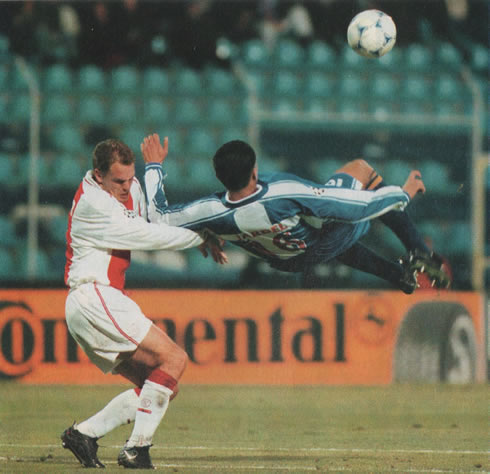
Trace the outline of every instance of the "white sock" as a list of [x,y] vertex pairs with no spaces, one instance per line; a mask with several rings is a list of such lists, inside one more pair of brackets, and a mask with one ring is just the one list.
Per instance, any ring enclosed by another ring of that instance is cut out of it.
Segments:
[[146,446],[151,444],[153,436],[161,421],[168,407],[170,398],[173,393],[173,391],[165,386],[149,380],[146,380],[141,390],[138,408],[136,414],[134,427],[131,435],[125,447],[140,446]]
[[136,412],[138,406],[139,398],[135,390],[131,389],[118,395],[113,399],[100,411],[88,419],[77,425],[76,427],[81,433],[91,437],[100,438],[115,428],[124,424],[129,423],[135,420]]

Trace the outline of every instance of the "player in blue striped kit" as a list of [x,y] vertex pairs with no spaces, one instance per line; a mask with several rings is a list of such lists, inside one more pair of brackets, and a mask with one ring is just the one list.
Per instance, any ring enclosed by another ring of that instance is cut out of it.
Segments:
[[[168,152],[168,138],[161,144],[158,135],[154,134],[144,138],[141,148],[146,165],[145,176],[149,219],[153,222],[164,222],[198,231],[206,229],[222,239],[240,247],[254,256],[266,261],[274,268],[284,271],[308,273],[315,264],[335,259],[357,269],[377,275],[410,295],[417,286],[417,272],[425,271],[436,286],[447,286],[448,281],[441,269],[439,258],[430,252],[403,209],[418,192],[426,192],[418,171],[412,171],[403,187],[385,185],[373,169],[363,160],[355,160],[345,165],[323,185],[286,173],[258,174],[254,149],[244,142],[237,140],[226,143],[215,154],[213,162],[217,177],[224,185],[226,190],[183,205],[169,205],[165,196],[162,164]],[[376,254],[360,243],[359,239],[368,232],[371,220],[379,216],[398,235],[409,251],[408,257],[399,262],[392,262]]]

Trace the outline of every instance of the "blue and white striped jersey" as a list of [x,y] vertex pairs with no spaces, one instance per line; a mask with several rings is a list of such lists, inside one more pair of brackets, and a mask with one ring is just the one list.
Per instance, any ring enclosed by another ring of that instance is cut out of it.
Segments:
[[307,249],[320,244],[322,248],[322,262],[333,258],[352,246],[369,228],[369,220],[392,210],[403,210],[411,199],[399,186],[388,186],[375,191],[361,190],[361,183],[347,174],[335,174],[324,186],[287,173],[260,174],[257,190],[251,195],[239,201],[230,201],[227,192],[219,192],[185,204],[169,205],[165,195],[164,186],[165,175],[160,164],[150,163],[145,166],[145,183],[148,202],[148,215],[151,222],[161,222],[198,231],[206,229],[255,256],[271,262],[284,261],[305,253]]

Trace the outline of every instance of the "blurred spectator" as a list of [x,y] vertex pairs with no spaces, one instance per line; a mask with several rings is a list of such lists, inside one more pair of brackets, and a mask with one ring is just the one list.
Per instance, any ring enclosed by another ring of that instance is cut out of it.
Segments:
[[108,68],[119,65],[124,62],[125,53],[124,48],[124,42],[121,41],[120,31],[113,15],[114,4],[99,1],[97,2],[88,2],[80,6],[80,15],[82,27],[79,39],[79,44],[80,58],[82,63],[89,63]]
[[215,63],[219,61],[216,55],[216,43],[219,34],[216,27],[216,22],[211,7],[213,3],[209,0],[191,0],[185,2],[182,20],[176,19],[171,40],[172,55],[176,56],[189,66],[197,69],[201,68],[210,63]]

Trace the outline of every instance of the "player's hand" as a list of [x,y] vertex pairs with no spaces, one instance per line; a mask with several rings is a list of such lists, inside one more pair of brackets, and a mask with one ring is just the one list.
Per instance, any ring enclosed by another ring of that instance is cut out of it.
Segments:
[[224,240],[217,237],[213,235],[208,232],[204,232],[200,235],[206,240],[198,247],[202,255],[207,258],[210,253],[215,262],[219,264],[224,264],[228,263],[228,259],[226,254],[223,250]]
[[410,198],[413,199],[416,194],[421,193],[425,193],[426,189],[421,177],[421,173],[416,170],[410,171],[410,173],[402,189],[409,194]]
[[163,163],[168,153],[168,137],[164,137],[163,146],[160,142],[160,139],[158,134],[155,133],[144,138],[142,143],[141,143],[140,147],[145,163]]

